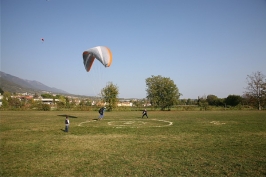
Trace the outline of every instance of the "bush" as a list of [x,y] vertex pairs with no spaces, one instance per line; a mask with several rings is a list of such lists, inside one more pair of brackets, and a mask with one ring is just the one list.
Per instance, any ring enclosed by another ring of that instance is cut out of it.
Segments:
[[46,111],[50,111],[51,109],[50,105],[46,104],[42,104],[41,108],[40,106],[41,109],[39,110]]

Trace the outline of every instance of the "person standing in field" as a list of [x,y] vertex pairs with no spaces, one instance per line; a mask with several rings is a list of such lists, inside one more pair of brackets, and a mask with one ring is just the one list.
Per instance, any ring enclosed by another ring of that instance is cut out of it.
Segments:
[[102,119],[104,116],[104,112],[106,108],[107,107],[102,107],[101,109],[100,107],[99,114],[100,114],[98,118],[98,120],[102,120]]
[[143,109],[142,115],[142,119],[145,115],[148,119],[147,111],[146,108],[144,111]]
[[65,125],[65,132],[68,132],[69,130],[69,126],[70,122],[67,115],[66,114]]

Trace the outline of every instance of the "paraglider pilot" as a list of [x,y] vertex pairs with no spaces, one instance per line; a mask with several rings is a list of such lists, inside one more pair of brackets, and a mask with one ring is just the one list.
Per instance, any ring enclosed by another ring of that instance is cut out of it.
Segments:
[[100,107],[99,114],[100,114],[98,120],[102,120],[102,119],[104,116],[104,112],[106,108],[107,107],[102,107],[101,109]]
[[146,108],[144,111],[143,109],[142,115],[142,119],[145,115],[148,119],[147,111]]
[[68,132],[69,128],[70,121],[69,120],[67,115],[66,114],[65,125],[65,132]]

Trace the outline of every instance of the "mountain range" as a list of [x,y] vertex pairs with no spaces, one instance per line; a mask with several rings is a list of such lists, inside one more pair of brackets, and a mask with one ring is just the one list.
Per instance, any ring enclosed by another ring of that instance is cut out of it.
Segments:
[[63,90],[52,87],[50,87],[37,81],[24,79],[0,71],[0,86],[2,89],[2,90],[6,92],[7,91],[11,93],[22,93],[26,92],[31,93],[38,93],[49,92],[57,94],[69,94],[69,93]]

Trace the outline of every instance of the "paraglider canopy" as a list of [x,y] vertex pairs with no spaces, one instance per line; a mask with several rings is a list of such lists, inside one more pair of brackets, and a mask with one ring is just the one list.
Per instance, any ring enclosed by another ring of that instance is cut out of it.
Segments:
[[108,47],[102,46],[98,46],[93,48],[88,49],[83,52],[83,60],[84,66],[87,72],[89,72],[95,59],[96,59],[102,63],[105,67],[110,67],[110,66],[112,62],[112,55],[111,51]]

